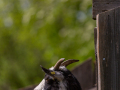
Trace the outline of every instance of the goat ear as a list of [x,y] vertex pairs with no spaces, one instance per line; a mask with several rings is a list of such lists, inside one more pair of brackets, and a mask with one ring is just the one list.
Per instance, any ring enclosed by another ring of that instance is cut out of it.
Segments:
[[63,74],[58,71],[55,71],[47,69],[41,66],[42,70],[48,75],[50,75],[53,79],[54,81],[54,79],[61,80],[65,77],[62,75]]
[[43,71],[47,74],[51,73],[50,72],[50,70],[45,68],[40,65]]
[[53,77],[53,76],[55,73],[55,72],[45,68],[40,65],[43,71],[47,74]]

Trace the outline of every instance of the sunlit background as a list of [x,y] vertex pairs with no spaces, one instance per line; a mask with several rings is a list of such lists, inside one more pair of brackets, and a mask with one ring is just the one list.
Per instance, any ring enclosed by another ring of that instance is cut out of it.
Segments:
[[47,68],[49,68],[54,65],[57,61],[57,60],[61,58],[72,59],[78,59],[81,61],[80,62],[69,66],[68,68],[71,69],[83,62],[88,58],[91,57],[95,60],[94,49],[94,32],[95,22],[92,18],[92,0],[0,0],[0,90],[13,90],[31,85],[38,84],[41,80],[43,78],[44,74],[41,69],[40,66],[41,65]]

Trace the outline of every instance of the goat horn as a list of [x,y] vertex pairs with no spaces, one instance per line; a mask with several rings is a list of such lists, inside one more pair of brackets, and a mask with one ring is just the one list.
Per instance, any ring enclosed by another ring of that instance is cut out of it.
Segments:
[[61,58],[61,60],[60,58],[56,64],[55,63],[54,70],[58,70],[60,65],[61,65],[61,64],[65,59],[66,58]]
[[66,67],[71,64],[75,62],[78,62],[79,60],[70,59],[61,63],[61,66],[65,66]]

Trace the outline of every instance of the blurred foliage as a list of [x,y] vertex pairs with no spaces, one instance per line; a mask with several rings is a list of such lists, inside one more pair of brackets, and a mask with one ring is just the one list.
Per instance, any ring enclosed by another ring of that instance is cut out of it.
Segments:
[[40,64],[41,65],[47,68],[48,68],[54,65],[58,59],[62,58],[71,59],[79,59],[80,61],[81,62],[71,65],[70,65],[69,69],[76,65],[80,64],[82,62],[91,56],[94,60],[94,37],[93,30],[95,26],[95,21],[92,20],[92,1],[90,0],[0,0],[0,90],[12,90],[34,84],[38,84],[41,80],[42,79],[44,74],[40,68]]

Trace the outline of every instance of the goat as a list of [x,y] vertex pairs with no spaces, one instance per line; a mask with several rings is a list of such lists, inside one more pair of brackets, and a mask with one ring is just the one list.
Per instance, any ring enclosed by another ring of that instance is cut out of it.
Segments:
[[80,85],[78,81],[77,80],[70,71],[66,68],[69,64],[79,61],[80,60],[75,60],[71,59],[66,61],[63,61],[66,59],[62,58],[54,65],[56,66],[49,68],[51,69],[47,69],[41,66],[42,70],[45,72],[45,76],[43,80],[41,82],[34,90],[82,90]]

